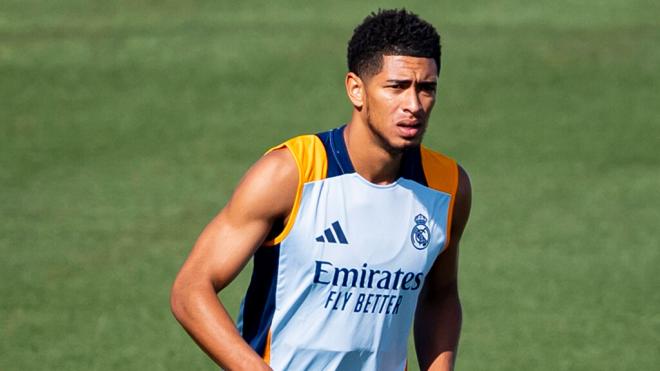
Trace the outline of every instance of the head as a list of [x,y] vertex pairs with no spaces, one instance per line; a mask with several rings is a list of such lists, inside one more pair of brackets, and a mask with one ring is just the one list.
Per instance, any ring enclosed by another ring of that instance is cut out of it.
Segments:
[[353,35],[348,44],[347,56],[349,72],[352,72],[364,79],[378,73],[382,67],[383,56],[391,56],[398,55],[433,59],[437,68],[437,74],[439,74],[441,50],[439,35],[434,27],[414,14],[403,9],[393,9],[391,10],[380,10],[376,13],[372,13],[364,19],[362,23],[355,28]]
[[370,15],[355,29],[352,37],[348,44],[348,65],[349,71],[346,77],[347,92],[354,107],[354,116],[367,126],[374,138],[389,150],[400,151],[408,147],[419,145],[426,127],[429,116],[435,101],[435,90],[440,68],[440,38],[434,27],[414,14],[404,10],[381,10]]

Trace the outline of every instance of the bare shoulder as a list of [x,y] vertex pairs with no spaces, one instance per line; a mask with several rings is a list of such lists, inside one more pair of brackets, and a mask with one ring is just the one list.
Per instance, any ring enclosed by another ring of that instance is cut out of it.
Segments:
[[453,238],[460,238],[469,218],[471,208],[472,190],[471,182],[468,174],[462,166],[458,165],[458,183],[454,208],[452,224],[452,232]]
[[227,206],[227,212],[255,213],[272,218],[285,217],[289,213],[294,202],[299,180],[298,169],[294,157],[288,149],[282,148],[269,152],[252,165],[241,180]]

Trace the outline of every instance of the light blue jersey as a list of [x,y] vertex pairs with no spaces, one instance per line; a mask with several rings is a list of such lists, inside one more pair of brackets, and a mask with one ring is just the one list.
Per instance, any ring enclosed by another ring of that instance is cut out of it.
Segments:
[[289,222],[279,236],[268,246],[261,247],[255,255],[253,276],[241,309],[239,327],[244,338],[276,370],[405,370],[407,357],[407,343],[419,293],[434,262],[448,244],[452,207],[457,181],[457,166],[452,160],[423,148],[406,151],[400,178],[390,185],[378,185],[368,182],[353,170],[343,139],[343,127],[320,135],[297,137],[285,143],[296,159],[301,175],[300,187]]

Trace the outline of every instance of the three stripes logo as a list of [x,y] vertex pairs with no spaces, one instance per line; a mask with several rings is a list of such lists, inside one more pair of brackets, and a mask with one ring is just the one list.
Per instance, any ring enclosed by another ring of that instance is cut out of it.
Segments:
[[[316,237],[316,241],[320,242],[337,243],[344,244],[348,244],[346,237],[338,221],[332,222],[332,229],[330,228],[325,229],[324,234],[320,235],[321,236]],[[332,233],[334,229],[334,234]]]

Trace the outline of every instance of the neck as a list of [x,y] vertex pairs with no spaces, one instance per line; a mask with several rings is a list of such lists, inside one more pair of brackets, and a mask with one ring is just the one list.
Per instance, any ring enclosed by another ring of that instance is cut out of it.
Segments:
[[389,184],[395,181],[398,177],[403,152],[394,150],[386,146],[379,137],[372,132],[365,123],[356,123],[355,116],[348,124],[344,131],[344,138],[349,155],[354,168],[357,173],[368,181],[380,185]]

